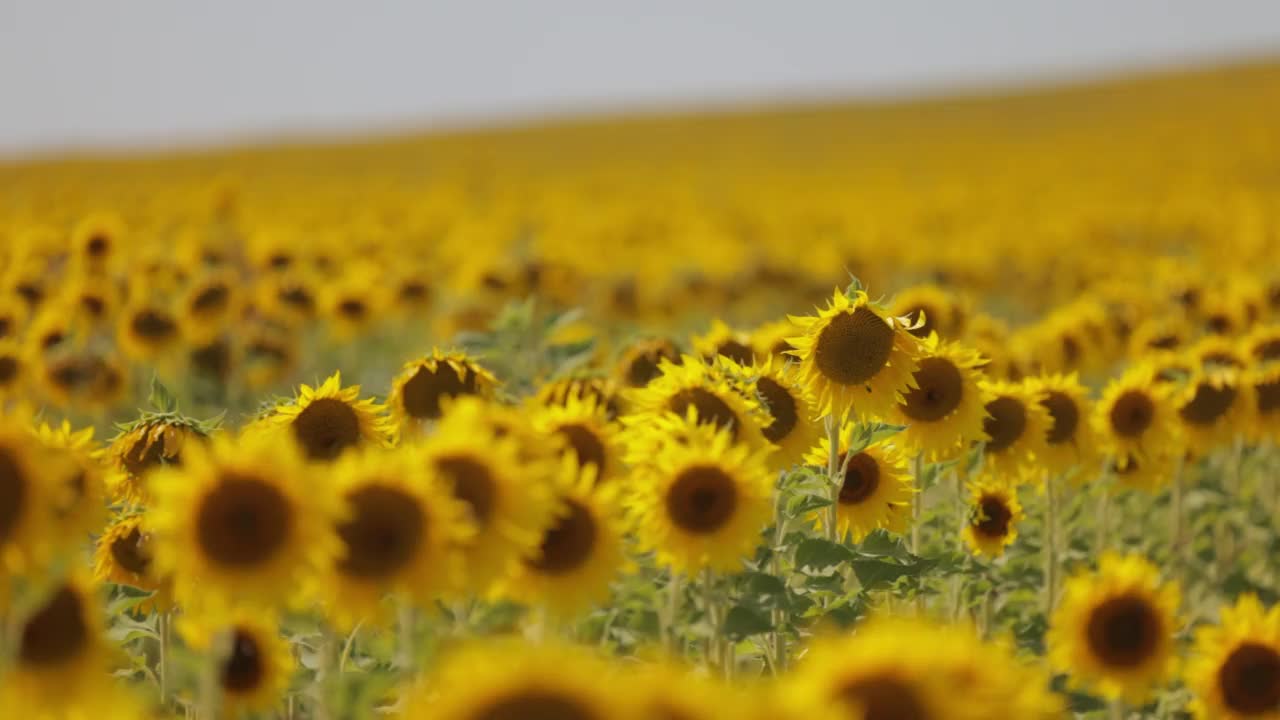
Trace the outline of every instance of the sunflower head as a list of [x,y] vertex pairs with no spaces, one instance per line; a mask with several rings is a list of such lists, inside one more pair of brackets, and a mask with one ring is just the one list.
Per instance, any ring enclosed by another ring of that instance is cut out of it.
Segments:
[[144,361],[153,361],[166,354],[180,343],[181,338],[179,321],[166,306],[154,301],[147,302],[135,301],[123,309],[120,314],[117,330],[117,340],[119,345],[129,357]]
[[[847,534],[857,543],[879,527],[898,534],[906,530],[910,521],[912,497],[915,491],[914,482],[907,470],[906,460],[901,451],[886,440],[861,448],[849,447],[857,426],[847,422],[841,429],[836,462],[836,471],[841,483],[836,502],[837,532],[842,539]],[[827,472],[831,453],[830,441],[825,435],[805,457],[806,463]],[[815,521],[824,522],[825,516],[814,514]]]
[[1251,415],[1255,408],[1255,400],[1250,396],[1253,386],[1243,381],[1242,374],[1236,369],[1220,367],[1193,373],[1176,400],[1177,413],[1187,447],[1192,454],[1203,455],[1219,446],[1230,443],[1248,431]]
[[575,396],[593,398],[597,404],[605,408],[609,420],[614,420],[622,414],[623,404],[617,388],[612,379],[604,377],[588,375],[575,375],[557,379],[544,384],[537,390],[536,399],[540,404],[548,406],[568,404],[571,398]]
[[228,712],[239,713],[270,711],[281,705],[296,668],[291,647],[270,613],[252,613],[239,610],[230,612],[192,618],[184,617],[177,626],[185,641],[194,649],[217,656],[217,680],[223,705]]
[[681,417],[693,414],[699,423],[713,425],[727,432],[733,442],[742,443],[754,449],[768,447],[769,443],[762,432],[773,421],[755,396],[744,395],[726,376],[723,365],[711,366],[692,356],[684,356],[680,365],[665,360],[660,363],[660,375],[643,388],[625,391],[624,395],[633,412],[621,420],[625,427],[642,427],[665,413],[673,413]]
[[65,420],[60,424],[52,425],[44,421],[32,423],[31,430],[36,440],[59,459],[56,485],[59,495],[54,513],[61,530],[73,545],[78,545],[86,535],[99,531],[105,518],[106,496],[104,469],[98,459],[99,452],[93,438],[95,428],[89,427],[74,431],[69,421]]
[[61,533],[56,530],[60,512],[65,512],[70,494],[66,482],[68,466],[64,459],[32,440],[29,430],[11,419],[2,419],[0,423],[0,567],[15,573],[20,573],[44,562],[62,539]]
[[989,438],[984,445],[984,466],[994,475],[1018,475],[1028,470],[1043,453],[1052,423],[1051,415],[1042,401],[1041,393],[1037,387],[1028,381],[1016,382],[986,382],[982,384],[989,398],[985,406],[986,417],[983,424],[983,432]]
[[99,274],[107,269],[113,257],[118,254],[125,234],[125,226],[120,217],[114,214],[98,213],[84,218],[73,229],[71,237],[71,248],[74,262],[88,272]]
[[917,368],[913,374],[913,386],[904,392],[893,416],[894,422],[906,426],[901,438],[903,444],[932,458],[939,459],[952,456],[974,442],[984,442],[990,439],[983,429],[987,416],[986,405],[992,399],[985,385],[980,382],[983,359],[977,352],[957,343],[941,342],[935,334],[921,341]]
[[463,352],[435,350],[426,357],[406,364],[393,382],[388,402],[392,413],[403,429],[440,419],[449,401],[460,396],[493,397],[498,385],[497,377]]
[[692,337],[693,349],[708,363],[714,363],[717,357],[725,357],[740,365],[752,365],[756,358],[749,334],[732,328],[717,317],[713,322],[711,327],[706,333]]
[[1141,459],[1148,456],[1171,454],[1179,436],[1179,427],[1169,384],[1157,383],[1154,365],[1143,363],[1134,366],[1108,384],[1095,408],[1093,418],[1094,428],[1103,450],[1113,458],[1130,457]]
[[125,585],[152,593],[152,598],[138,606],[139,611],[145,613],[153,609],[164,611],[171,608],[172,602],[168,584],[156,574],[153,563],[152,538],[142,513],[121,514],[109,523],[96,542],[93,560],[93,574],[98,582]]
[[599,402],[596,396],[575,393],[568,396],[563,404],[535,407],[531,422],[535,430],[552,439],[560,448],[561,454],[572,457],[581,468],[592,467],[597,482],[605,482],[623,477],[618,427],[610,420],[607,407]]
[[790,351],[794,349],[786,339],[794,335],[794,324],[787,318],[766,323],[758,327],[750,334],[751,346],[757,358],[766,358],[771,357],[781,365],[793,359]]
[[792,321],[804,334],[787,339],[794,349],[791,354],[798,358],[800,378],[816,397],[822,414],[842,418],[851,411],[859,418],[888,415],[911,387],[913,374],[917,368],[918,340],[908,332],[912,326],[904,319],[892,316],[883,308],[871,302],[865,292],[856,291],[850,295],[836,291],[828,307],[815,316],[791,317]]
[[789,468],[801,459],[816,443],[822,432],[817,416],[816,402],[805,386],[800,383],[794,367],[772,356],[765,356],[763,363],[744,367],[726,358],[719,360],[720,370],[733,387],[744,397],[754,397],[769,415],[770,422],[761,429],[765,439],[777,449],[771,456],[771,466],[778,470]]
[[28,363],[26,357],[21,348],[16,342],[10,339],[0,339],[0,399],[11,397],[22,392],[27,372]]
[[147,478],[152,471],[167,465],[181,466],[183,459],[183,450],[190,443],[201,440],[205,434],[199,425],[173,415],[150,415],[129,426],[122,427],[120,433],[112,439],[104,452],[111,472],[107,480],[108,487],[114,499],[120,502],[139,505],[148,504],[150,499]]
[[307,460],[317,462],[331,462],[347,450],[362,446],[385,447],[391,443],[393,436],[393,423],[384,414],[384,407],[372,398],[360,399],[360,385],[342,387],[340,372],[336,372],[316,388],[304,384],[300,387],[294,399],[279,404],[260,421],[263,430],[275,429],[287,432]]
[[1280,715],[1280,607],[1264,608],[1255,594],[1244,594],[1231,606],[1222,608],[1220,623],[1199,628],[1196,633],[1194,646],[1185,673],[1185,680],[1196,695],[1191,707],[1197,716],[1243,720],[1248,717],[1271,720]]
[[904,318],[909,324],[909,332],[919,338],[924,339],[935,333],[942,337],[949,338],[956,338],[963,332],[967,314],[959,299],[946,290],[935,285],[921,285],[905,289],[895,295],[890,310],[892,316]]
[[1245,338],[1242,344],[1244,359],[1253,366],[1263,366],[1280,363],[1280,324],[1269,324],[1257,327]]
[[179,322],[187,342],[197,345],[207,344],[225,329],[239,314],[240,307],[237,277],[227,272],[212,273],[189,286],[179,304]]
[[1017,537],[1017,528],[1024,516],[1022,508],[1017,498],[1016,487],[1011,483],[988,477],[971,482],[967,520],[961,536],[975,554],[992,558],[999,557]]
[[680,353],[673,342],[664,338],[653,338],[638,341],[627,348],[619,359],[617,373],[621,386],[629,388],[642,388],[661,374],[660,366],[663,361],[680,362]]
[[1109,699],[1123,697],[1132,702],[1141,703],[1157,685],[1169,677],[1175,665],[1173,636],[1177,629],[1176,614],[1180,593],[1175,584],[1161,583],[1157,569],[1141,557],[1106,554],[1100,559],[1098,572],[1079,575],[1068,580],[1062,600],[1052,618],[1047,638],[1050,661],[1059,670],[1069,673],[1074,683],[1091,686]]
[[1050,420],[1044,443],[1036,457],[1037,465],[1049,474],[1061,474],[1079,468],[1095,465],[1097,449],[1093,426],[1088,422],[1093,410],[1088,397],[1088,392],[1074,373],[1070,375],[1041,375],[1027,381],[1042,407],[1047,411]]

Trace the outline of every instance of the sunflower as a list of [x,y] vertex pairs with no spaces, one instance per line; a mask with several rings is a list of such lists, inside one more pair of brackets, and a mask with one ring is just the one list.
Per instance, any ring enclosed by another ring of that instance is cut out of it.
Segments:
[[584,648],[553,642],[534,645],[515,639],[496,639],[483,642],[471,642],[446,654],[424,683],[407,694],[404,717],[443,720],[641,720],[632,688],[611,665]]
[[494,435],[485,402],[475,398],[460,398],[449,406],[435,433],[422,442],[419,459],[442,477],[457,499],[465,503],[476,534],[461,544],[467,589],[478,592],[485,590],[515,562],[534,553],[545,529],[552,518],[553,504],[550,483],[554,467],[538,458],[522,455],[516,437]]
[[964,329],[965,312],[952,294],[935,285],[921,285],[902,290],[894,296],[890,309],[890,315],[904,318],[911,327],[908,332],[923,340],[936,332],[940,337],[951,338],[958,337]]
[[839,420],[851,411],[859,418],[887,416],[912,386],[912,376],[916,369],[917,339],[909,333],[909,323],[902,319],[888,315],[884,309],[870,302],[865,292],[857,291],[851,297],[837,290],[829,306],[815,317],[790,317],[804,334],[787,340],[795,349],[791,354],[800,359],[799,371],[801,380],[816,395],[822,415],[835,415]]
[[17,299],[0,295],[0,340],[16,340],[23,335],[29,314],[27,308]]
[[581,467],[567,456],[562,462],[554,490],[557,507],[552,520],[543,532],[536,552],[521,559],[499,591],[503,595],[536,606],[541,606],[557,617],[568,619],[608,600],[611,583],[627,567],[616,485],[599,487],[593,464]]
[[1254,425],[1252,436],[1256,439],[1268,439],[1273,443],[1280,444],[1280,363],[1274,363],[1250,373],[1247,378],[1255,404],[1253,413]]
[[10,419],[0,419],[0,566],[16,574],[46,559],[53,537],[50,528],[57,518],[56,513],[63,500],[66,488],[58,485],[60,463],[47,450],[32,442],[29,432]]
[[793,367],[772,356],[766,356],[761,364],[745,367],[727,359],[720,360],[720,365],[726,377],[742,395],[756,398],[769,414],[771,422],[761,430],[765,438],[778,449],[770,456],[771,467],[778,470],[788,469],[801,460],[823,433],[816,416],[816,403],[805,387],[799,383]]
[[725,357],[740,365],[751,365],[756,361],[749,333],[733,329],[718,318],[713,321],[710,329],[706,333],[692,337],[693,349],[709,364],[714,363],[717,357]]
[[961,535],[975,554],[993,558],[1001,556],[1006,548],[1017,539],[1017,527],[1025,516],[1018,500],[1014,484],[1005,480],[985,478],[970,483],[970,503],[966,523]]
[[1251,414],[1255,401],[1249,394],[1253,387],[1242,380],[1240,372],[1234,369],[1216,368],[1194,373],[1177,400],[1177,413],[1181,421],[1182,435],[1189,452],[1196,455],[1204,455],[1221,446],[1229,444],[1249,431]]
[[216,611],[229,606],[250,605],[273,607],[292,599],[299,584],[325,566],[338,547],[332,520],[336,513],[336,497],[301,472],[301,460],[291,444],[282,444],[265,435],[251,434],[239,437],[216,435],[209,444],[189,443],[184,450],[182,467],[167,466],[151,472],[149,485],[156,502],[149,515],[154,539],[156,573],[174,578],[176,597],[185,608]]
[[622,419],[623,425],[629,428],[643,427],[658,416],[668,412],[681,416],[693,413],[699,422],[712,425],[725,430],[733,441],[755,449],[769,446],[762,430],[773,421],[756,399],[738,392],[720,368],[707,365],[694,356],[683,356],[680,365],[663,359],[660,364],[660,375],[644,387],[624,391],[624,397],[633,411]]
[[1092,412],[1087,389],[1080,383],[1076,374],[1066,375],[1044,375],[1029,379],[1028,384],[1039,399],[1039,404],[1047,411],[1050,421],[1044,444],[1036,456],[1036,465],[1051,475],[1058,475],[1076,468],[1093,466],[1096,461],[1096,442],[1093,428],[1089,422]]
[[316,388],[302,384],[293,400],[278,404],[260,421],[264,429],[287,429],[306,459],[321,462],[332,462],[345,451],[362,445],[384,447],[391,443],[393,432],[392,422],[384,415],[384,407],[372,398],[360,399],[360,385],[342,387],[340,372],[336,372]]
[[393,451],[366,450],[345,455],[334,468],[334,489],[344,506],[335,527],[341,546],[321,590],[327,597],[328,616],[345,631],[364,619],[382,620],[380,602],[387,594],[399,594],[425,604],[460,585],[463,571],[457,547],[469,538],[472,530],[466,506],[452,496],[448,487],[410,448]]
[[604,407],[608,419],[612,421],[622,414],[623,404],[613,381],[608,378],[592,376],[569,376],[545,383],[537,390],[536,397],[538,402],[547,406],[566,405],[572,396],[593,397],[598,404]]
[[378,270],[370,263],[361,262],[344,272],[339,282],[331,281],[322,287],[319,296],[319,306],[332,336],[339,340],[348,340],[370,330],[374,324],[383,320],[392,301],[388,296],[387,290],[377,276]]
[[152,593],[151,598],[138,606],[139,612],[145,613],[153,608],[161,613],[172,609],[172,597],[170,583],[156,574],[153,563],[152,538],[141,513],[120,515],[106,527],[96,544],[93,559],[93,574],[97,582],[125,585]]
[[1202,338],[1185,351],[1191,361],[1186,364],[1206,369],[1224,368],[1241,370],[1245,368],[1250,361],[1246,348],[1239,340],[1220,336],[1209,335]]
[[679,351],[673,342],[664,338],[650,338],[633,343],[623,353],[618,362],[617,372],[621,385],[630,388],[642,388],[661,374],[660,364],[664,361],[679,362],[681,357]]
[[707,441],[687,445],[672,443],[664,445],[650,466],[643,468],[631,500],[641,544],[647,549],[656,551],[659,562],[690,575],[705,567],[728,571],[736,570],[759,543],[762,530],[768,525],[773,511],[773,477],[767,465],[768,450],[755,450],[734,441],[729,429],[719,429]]
[[71,249],[73,261],[87,272],[100,275],[106,271],[112,259],[116,255],[125,233],[124,224],[118,215],[101,213],[84,217],[74,228],[71,235]]
[[177,319],[163,306],[155,303],[135,302],[128,306],[120,313],[116,336],[119,347],[130,357],[138,360],[153,361],[175,347],[181,340],[180,327]]
[[100,529],[105,518],[106,492],[103,467],[97,459],[98,451],[93,438],[95,430],[92,426],[74,431],[69,421],[63,420],[61,424],[52,426],[46,422],[33,423],[31,429],[34,437],[49,451],[60,458],[59,468],[61,481],[60,497],[55,509],[55,516],[65,535],[75,543]]
[[1280,362],[1280,325],[1273,324],[1256,327],[1242,342],[1243,352],[1249,363],[1259,365]]
[[1139,457],[1132,455],[1113,457],[1108,461],[1108,468],[1111,474],[1121,486],[1153,493],[1168,484],[1175,469],[1177,458],[1173,453],[1162,453],[1158,454],[1147,454]]
[[[855,427],[847,422],[841,429],[839,452],[836,460],[842,478],[836,506],[838,534],[842,539],[847,533],[854,542],[859,542],[875,529],[882,528],[895,533],[905,532],[910,522],[914,482],[907,470],[906,460],[899,449],[887,442],[873,444],[849,456],[849,442]],[[805,457],[806,464],[826,470],[829,462],[830,440],[825,435]]]
[[1195,637],[1195,645],[1185,671],[1186,683],[1196,695],[1191,707],[1197,717],[1212,720],[1280,720],[1280,607],[1264,608],[1254,594],[1244,594],[1232,606],[1222,608],[1220,624],[1198,628]]
[[[696,674],[672,662],[662,662],[642,666],[630,681],[637,691],[641,718],[645,720],[710,720],[717,718],[766,717],[753,714],[759,709],[751,701],[768,702],[765,698],[754,697],[743,688],[731,687],[710,678]],[[780,708],[771,708],[776,713]]]
[[98,276],[85,276],[77,279],[73,285],[74,291],[70,293],[69,305],[76,319],[89,328],[100,328],[107,327],[110,320],[116,316],[119,297],[119,290],[109,279]]
[[1138,357],[1154,351],[1172,351],[1180,349],[1188,343],[1188,332],[1184,323],[1170,319],[1153,319],[1138,325],[1130,335],[1129,350],[1130,355]]
[[436,347],[427,357],[407,363],[393,382],[388,402],[392,413],[403,429],[427,421],[440,419],[448,400],[459,396],[474,395],[485,398],[492,397],[499,383],[493,374],[464,353],[456,351],[442,351]]
[[261,613],[238,611],[230,614],[180,621],[177,626],[187,645],[204,654],[217,653],[217,682],[223,710],[233,717],[247,713],[270,711],[281,705],[295,670],[295,662],[289,642],[282,636],[277,623]]
[[234,274],[227,272],[212,273],[189,286],[179,304],[179,320],[183,334],[189,343],[196,345],[208,344],[227,327],[238,315],[238,281]]
[[789,320],[783,319],[762,324],[750,333],[751,345],[755,354],[759,358],[766,358],[771,357],[781,364],[788,362],[792,359],[790,352],[793,348],[786,339],[794,335],[795,325]]
[[1141,556],[1106,553],[1101,557],[1098,572],[1078,575],[1067,581],[1062,600],[1052,618],[1046,639],[1051,663],[1060,671],[1069,673],[1073,682],[1091,686],[1107,698],[1123,698],[1137,704],[1144,702],[1154,688],[1170,676],[1176,662],[1173,637],[1177,629],[1176,613],[1180,595],[1176,583],[1160,583],[1158,570]]
[[615,424],[609,420],[607,409],[594,396],[574,394],[563,404],[538,407],[532,412],[532,423],[535,431],[553,439],[565,455],[572,455],[580,467],[592,467],[595,480],[603,483],[623,477],[619,432]]
[[318,294],[315,288],[316,280],[306,272],[292,272],[278,273],[262,279],[257,283],[257,301],[263,307],[296,323],[304,323],[312,321],[318,313]]
[[1113,458],[1133,458],[1141,462],[1150,456],[1170,454],[1178,441],[1179,431],[1178,418],[1173,405],[1170,385],[1157,383],[1154,368],[1150,363],[1142,363],[1131,368],[1108,384],[1094,410],[1093,423],[1103,451]]
[[203,437],[197,425],[173,416],[155,415],[144,417],[133,425],[120,427],[121,431],[109,444],[105,453],[111,473],[107,479],[107,486],[113,498],[120,502],[142,505],[150,504],[150,495],[147,480],[149,474],[154,470],[167,465],[181,466],[183,459],[183,450],[190,443]]
[[984,467],[993,475],[1017,475],[1034,467],[1033,463],[1042,455],[1047,444],[1048,433],[1053,422],[1038,390],[1026,381],[1016,383],[1004,382],[982,382],[983,391],[990,397],[985,406],[986,418],[983,425],[984,434],[989,438],[984,445]]
[[18,344],[10,339],[0,339],[0,403],[7,398],[16,396],[22,393],[26,374],[27,364],[26,358]]
[[913,374],[913,386],[904,393],[892,416],[893,422],[906,426],[901,436],[904,445],[933,459],[943,459],[955,454],[969,443],[990,440],[983,429],[987,414],[985,406],[991,399],[981,381],[980,369],[984,361],[976,352],[956,343],[940,341],[935,333],[923,340],[917,368]]

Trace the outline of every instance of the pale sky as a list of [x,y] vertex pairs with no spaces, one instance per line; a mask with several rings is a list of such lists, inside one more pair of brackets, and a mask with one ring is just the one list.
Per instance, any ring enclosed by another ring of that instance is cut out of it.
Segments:
[[0,153],[9,155],[76,146],[158,146],[280,136],[293,132],[354,134],[363,130],[416,128],[587,111],[692,106],[793,98],[882,96],[975,85],[1019,83],[1138,67],[1280,52],[1280,0],[849,0],[834,2],[533,0],[503,2],[260,0],[0,0]]

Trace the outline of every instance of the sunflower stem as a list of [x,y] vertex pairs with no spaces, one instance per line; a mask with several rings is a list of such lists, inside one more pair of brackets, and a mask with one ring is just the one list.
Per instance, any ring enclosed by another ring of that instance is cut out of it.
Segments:
[[170,616],[167,611],[163,611],[158,614],[157,623],[157,633],[159,637],[159,643],[157,665],[157,674],[159,689],[159,701],[162,708],[167,706],[168,696],[170,628]]
[[[775,533],[774,544],[770,554],[769,567],[770,574],[785,584],[783,576],[780,553],[786,532],[786,519],[783,505],[785,496],[781,489],[787,472],[783,471],[779,476],[779,488],[775,498],[774,513]],[[785,671],[787,663],[787,640],[784,626],[787,618],[786,612],[780,607],[775,607],[771,613],[773,627],[771,641],[772,653],[769,666],[775,676]]]
[[708,567],[703,570],[702,582],[704,597],[704,611],[710,628],[705,650],[705,660],[711,673],[717,673],[723,670],[721,657],[722,643],[722,625],[718,616],[718,600],[715,593],[715,579],[712,570]]
[[1044,525],[1045,581],[1045,600],[1046,616],[1051,616],[1054,610],[1056,599],[1057,569],[1057,478],[1052,473],[1046,477],[1046,499]]
[[1097,525],[1096,552],[1099,554],[1107,550],[1109,541],[1109,521],[1110,489],[1103,483],[1100,488],[1096,513]]
[[1126,708],[1123,700],[1117,698],[1110,701],[1109,706],[1109,715],[1112,720],[1124,720],[1126,716]]
[[828,468],[828,476],[830,484],[831,503],[826,509],[825,535],[827,540],[838,542],[837,521],[838,523],[837,508],[842,481],[839,475],[840,435],[840,428],[841,422],[833,415],[828,415],[825,419],[825,423],[829,445]]
[[[915,455],[913,462],[913,473],[915,492],[912,497],[912,525],[910,539],[910,551],[912,555],[919,557],[921,541],[921,523],[923,508],[923,480],[924,454],[922,450]],[[923,615],[925,610],[925,601],[923,593],[917,592],[915,602],[917,615]]]
[[[412,673],[417,655],[416,642],[416,610],[412,603],[402,598],[399,603],[397,610],[397,632],[398,630],[396,664],[406,674]],[[352,640],[355,635],[354,630],[351,635]]]
[[1171,575],[1174,580],[1181,582],[1184,569],[1182,546],[1183,542],[1183,502],[1184,498],[1183,473],[1184,459],[1180,459],[1176,462],[1172,477],[1170,508],[1170,556],[1169,560]]
[[339,675],[345,673],[346,667],[354,648],[354,643],[363,625],[364,621],[362,620],[356,624],[349,634],[345,642],[339,659],[338,670]]
[[685,654],[685,649],[679,639],[678,628],[676,620],[680,610],[681,588],[681,575],[673,569],[667,587],[667,599],[665,611],[661,619],[664,625],[661,629],[662,638],[670,655],[683,658]]
[[326,627],[321,630],[317,651],[318,653],[317,670],[312,688],[313,700],[315,706],[314,719],[319,720],[331,720],[331,714],[329,704],[329,688],[334,672],[334,645],[332,632]]
[[222,703],[220,679],[222,665],[230,654],[233,638],[230,630],[224,629],[215,633],[205,654],[203,666],[200,673],[198,690],[199,706],[197,717],[201,720],[215,720],[221,716]]

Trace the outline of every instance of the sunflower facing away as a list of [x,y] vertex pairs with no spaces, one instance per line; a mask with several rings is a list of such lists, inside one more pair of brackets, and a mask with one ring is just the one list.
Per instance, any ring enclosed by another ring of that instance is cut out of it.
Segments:
[[120,516],[109,524],[98,539],[94,551],[93,572],[96,582],[125,585],[152,593],[152,598],[136,606],[140,612],[147,613],[152,607],[161,612],[172,609],[172,595],[169,583],[156,574],[152,555],[152,540],[143,515],[135,513]]
[[987,416],[982,427],[988,438],[984,446],[984,468],[991,474],[999,476],[1018,476],[1032,468],[1035,461],[1043,452],[1052,420],[1049,412],[1042,403],[1039,392],[1025,381],[1017,382],[983,382],[983,388],[990,398],[985,406]]
[[[839,537],[850,536],[854,542],[859,542],[875,529],[882,528],[894,533],[905,532],[910,521],[914,482],[907,470],[906,460],[900,451],[887,441],[875,444],[849,455],[849,441],[855,427],[847,422],[842,428],[837,459],[841,480],[836,506]],[[829,463],[830,441],[824,436],[805,458],[807,464],[826,472]],[[818,514],[818,519],[823,520],[825,516]]]
[[820,413],[841,419],[851,411],[858,418],[887,416],[902,399],[902,394],[911,388],[919,341],[908,332],[907,322],[890,315],[881,307],[870,302],[865,292],[857,291],[851,297],[837,290],[828,307],[814,316],[791,317],[792,321],[804,334],[787,340],[795,348],[791,354],[799,359],[799,376],[817,397]]
[[295,661],[288,641],[282,636],[272,614],[240,612],[193,620],[185,618],[177,624],[184,639],[191,647],[203,653],[218,653],[217,679],[223,708],[232,717],[248,713],[269,711],[280,706],[295,670]]
[[267,435],[251,434],[235,438],[220,434],[207,445],[193,443],[185,453],[182,468],[168,466],[154,472],[149,479],[155,501],[149,516],[155,540],[153,544],[157,574],[174,577],[176,596],[184,608],[216,611],[228,606],[250,605],[276,607],[293,600],[299,585],[326,565],[338,547],[332,521],[336,513],[335,498],[302,472],[301,461],[291,444],[282,444]]
[[1219,624],[1201,627],[1196,631],[1194,648],[1185,671],[1186,682],[1196,696],[1191,705],[1196,717],[1208,720],[1280,720],[1280,607],[1263,608],[1256,595],[1244,594],[1233,605],[1222,609]]
[[342,387],[340,373],[336,372],[316,388],[303,384],[293,400],[276,406],[260,423],[263,429],[287,429],[306,459],[311,461],[328,462],[335,460],[346,450],[360,446],[386,447],[390,442],[392,435],[392,422],[383,415],[384,407],[371,398],[360,400],[360,385]]
[[111,472],[107,479],[108,488],[115,501],[141,505],[148,504],[150,499],[147,478],[152,471],[167,465],[181,466],[184,446],[203,440],[198,429],[193,424],[168,416],[144,416],[139,422],[124,428],[110,443],[105,452]]
[[817,418],[816,404],[806,388],[799,382],[793,366],[767,355],[762,364],[745,367],[726,359],[720,362],[726,376],[741,394],[749,397],[754,395],[770,416],[771,422],[762,429],[763,436],[778,449],[770,456],[771,468],[778,470],[787,469],[799,462],[814,445],[822,434],[822,427]]
[[388,400],[389,409],[404,429],[414,424],[440,419],[447,401],[459,396],[476,395],[485,398],[492,397],[498,383],[493,374],[464,353],[452,351],[442,351],[436,348],[426,357],[406,364],[394,380]]
[[558,444],[564,455],[573,457],[580,467],[592,467],[596,481],[604,483],[622,478],[624,471],[621,460],[619,429],[609,418],[607,408],[594,396],[575,393],[567,397],[565,403],[536,407],[532,415],[532,423],[535,430]]
[[929,459],[945,459],[960,451],[970,443],[990,440],[984,430],[984,423],[988,416],[985,406],[991,399],[980,382],[983,359],[977,352],[957,343],[940,341],[935,334],[921,341],[917,370],[913,374],[913,387],[904,392],[902,400],[897,406],[893,421],[906,427],[900,436],[903,443],[914,452],[924,452]]
[[743,559],[752,552],[760,541],[760,533],[769,523],[773,510],[773,476],[767,465],[767,450],[755,450],[734,441],[726,428],[714,433],[706,443],[664,445],[660,453],[636,480],[636,493],[632,498],[638,537],[643,547],[657,552],[659,562],[691,575],[704,568],[731,571],[739,568]]
[[664,360],[660,363],[660,374],[643,388],[626,391],[625,396],[633,411],[621,420],[626,428],[641,428],[651,423],[655,417],[669,412],[682,417],[692,412],[700,423],[712,425],[724,430],[733,442],[744,444],[753,449],[768,447],[769,443],[763,435],[763,429],[773,421],[754,397],[745,396],[732,385],[719,367],[709,366],[693,356],[684,356],[680,365]]
[[1017,527],[1025,515],[1018,500],[1014,484],[1007,481],[985,478],[971,483],[968,516],[961,536],[975,554],[993,558],[1001,556],[1006,548],[1017,538]]
[[1068,673],[1074,683],[1091,687],[1107,698],[1122,698],[1140,705],[1155,688],[1170,676],[1176,662],[1173,637],[1177,629],[1178,588],[1174,582],[1161,583],[1157,569],[1140,556],[1108,553],[1102,556],[1097,572],[1078,575],[1067,581],[1061,602],[1053,616],[1046,640],[1051,664],[1060,671]]

